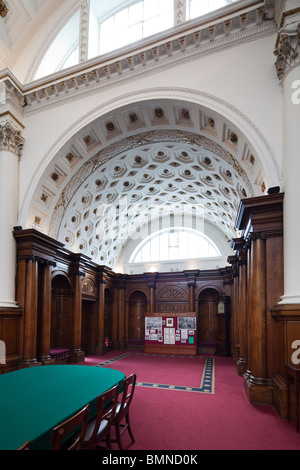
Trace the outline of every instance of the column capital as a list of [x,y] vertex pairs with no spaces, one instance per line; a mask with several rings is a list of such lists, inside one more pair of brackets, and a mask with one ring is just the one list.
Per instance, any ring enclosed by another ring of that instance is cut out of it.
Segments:
[[[275,64],[278,79],[282,82],[289,71],[296,66],[300,65],[300,20],[296,23],[292,23],[287,26],[280,29],[279,32],[275,49],[274,53],[277,58]],[[298,14],[300,12],[300,8],[296,10]]]
[[21,155],[24,143],[24,139],[21,134],[21,131],[12,125],[11,122],[8,121],[4,123],[0,123],[0,150],[7,150],[15,153],[19,158]]
[[9,11],[9,10],[5,2],[3,1],[5,0],[1,0],[0,3],[0,16],[3,18],[5,18],[7,15]]

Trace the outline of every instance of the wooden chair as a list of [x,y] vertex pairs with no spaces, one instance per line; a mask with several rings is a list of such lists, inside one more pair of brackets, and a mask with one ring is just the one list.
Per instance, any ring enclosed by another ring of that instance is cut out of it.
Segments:
[[30,447],[31,443],[32,442],[28,441],[26,442],[17,449],[18,450],[30,450]]
[[115,416],[115,412],[118,400],[119,386],[117,385],[97,397],[97,416],[89,421],[84,440],[83,447],[85,449],[93,450],[97,447],[100,447],[99,444],[104,441],[106,442],[106,449],[111,451],[111,428],[112,422]]
[[[111,442],[117,442],[119,449],[123,450],[121,439],[121,437],[127,428],[132,441],[135,442],[131,428],[130,424],[129,415],[130,404],[131,404],[135,388],[136,380],[136,374],[132,374],[123,380],[123,390],[122,397],[121,401],[117,405],[116,410],[115,417],[113,421],[113,426],[115,427],[116,439]],[[125,418],[125,423],[120,423],[124,420]]]
[[[76,414],[67,420],[57,426],[52,430],[52,434],[50,442],[53,450],[78,450],[82,449],[84,439],[88,423],[89,413],[89,405],[87,405],[83,408]],[[69,438],[68,437],[72,432],[76,432],[76,429],[80,427],[80,432],[78,432]],[[68,438],[67,439],[64,444],[64,439]]]

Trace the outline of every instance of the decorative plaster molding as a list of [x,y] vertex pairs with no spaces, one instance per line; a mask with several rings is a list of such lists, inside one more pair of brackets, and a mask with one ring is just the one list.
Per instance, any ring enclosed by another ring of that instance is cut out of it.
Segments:
[[8,150],[14,153],[20,157],[24,143],[24,139],[21,135],[21,132],[13,127],[8,121],[5,125],[0,125],[0,150]]
[[263,2],[258,2],[250,8],[242,8],[222,17],[200,23],[194,22],[177,26],[172,33],[160,34],[143,42],[138,48],[130,46],[121,50],[122,54],[115,52],[104,58],[99,57],[85,62],[66,71],[62,71],[52,75],[51,80],[47,77],[22,87],[22,99],[27,103],[23,110],[25,115],[34,112],[42,107],[48,107],[57,102],[64,102],[77,96],[100,87],[110,87],[125,79],[137,79],[141,74],[150,73],[160,68],[171,67],[204,56],[271,35],[278,31],[269,11],[264,9]]
[[9,10],[6,4],[3,0],[0,0],[0,16],[3,18],[5,18],[7,15],[9,11]]
[[282,82],[289,70],[295,66],[300,64],[300,22],[295,29],[291,30],[282,28],[279,34],[277,46],[274,52],[277,58],[275,65],[277,73],[278,79]]

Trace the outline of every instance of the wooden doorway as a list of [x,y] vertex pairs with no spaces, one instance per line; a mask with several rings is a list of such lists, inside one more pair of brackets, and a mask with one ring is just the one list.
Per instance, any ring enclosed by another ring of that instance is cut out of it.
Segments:
[[113,296],[111,290],[107,287],[104,292],[104,342],[106,337],[107,338],[109,342],[110,347],[114,345],[112,344],[113,332]]
[[130,295],[128,303],[129,322],[128,323],[128,345],[132,347],[137,347],[139,348],[144,347],[145,335],[145,314],[147,310],[147,298],[145,294],[140,291],[136,291]]
[[69,281],[64,275],[58,275],[53,278],[52,282],[51,305],[51,327],[50,348],[62,348],[73,349],[73,291]]
[[82,300],[82,324],[81,343],[81,347],[84,352],[88,355],[92,355],[96,353],[97,333],[97,302],[88,300]]
[[217,302],[220,295],[218,291],[212,288],[208,288],[203,290],[199,296],[198,305],[198,330],[197,334],[198,340],[198,352],[202,353],[206,352],[214,354],[216,349],[216,344],[218,336]]

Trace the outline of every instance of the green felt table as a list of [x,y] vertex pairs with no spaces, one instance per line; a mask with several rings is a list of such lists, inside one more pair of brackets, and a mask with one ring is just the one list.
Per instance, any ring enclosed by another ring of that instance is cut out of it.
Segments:
[[71,365],[52,365],[28,368],[5,374],[0,376],[0,450],[15,450],[27,441],[31,441],[31,449],[49,449],[49,443],[53,427],[67,419],[89,403],[91,416],[96,413],[96,397],[116,384],[121,384],[126,375],[117,370],[98,367]]

